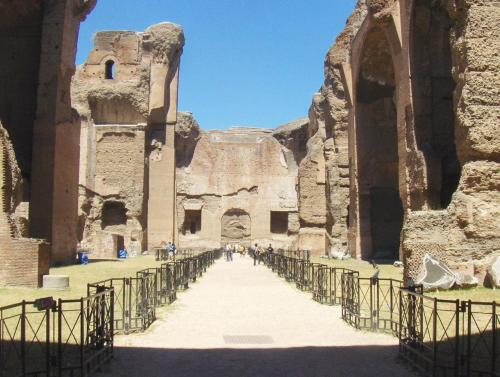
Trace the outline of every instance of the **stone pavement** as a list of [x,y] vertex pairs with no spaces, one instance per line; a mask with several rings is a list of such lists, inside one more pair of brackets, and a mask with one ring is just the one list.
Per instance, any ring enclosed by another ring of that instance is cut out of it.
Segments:
[[312,300],[310,293],[300,292],[262,265],[254,267],[250,258],[235,256],[233,262],[219,261],[196,283],[188,291],[179,293],[177,302],[158,313],[158,319],[148,331],[142,334],[115,337],[115,358],[99,376],[111,376],[115,377],[134,376],[150,377],[161,376],[205,377],[232,376],[288,376],[292,377],[313,376],[414,376],[408,368],[397,361],[397,340],[387,335],[362,332],[349,327],[341,319],[340,307],[323,306]]

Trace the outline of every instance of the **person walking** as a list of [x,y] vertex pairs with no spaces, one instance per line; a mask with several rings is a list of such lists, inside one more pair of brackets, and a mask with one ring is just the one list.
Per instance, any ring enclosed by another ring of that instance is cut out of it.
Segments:
[[266,263],[269,265],[271,262],[272,255],[274,250],[271,244],[272,243],[270,243],[266,251],[267,251],[266,256]]
[[229,243],[225,245],[225,251],[226,261],[229,261],[230,248],[231,246]]
[[259,250],[258,245],[256,242],[252,249],[253,258],[254,262],[254,267],[257,263],[258,256]]
[[263,260],[264,254],[264,250],[260,245],[258,248],[258,264],[260,265]]

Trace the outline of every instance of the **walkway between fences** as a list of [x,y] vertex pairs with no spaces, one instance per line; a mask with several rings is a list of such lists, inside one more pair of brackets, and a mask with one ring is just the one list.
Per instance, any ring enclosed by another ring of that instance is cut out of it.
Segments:
[[299,290],[311,291],[313,299],[323,304],[334,305],[341,305],[342,319],[351,326],[361,330],[384,332],[399,338],[399,355],[426,376],[487,377],[500,377],[500,303],[492,302],[478,302],[441,299],[425,295],[419,287],[405,287],[402,281],[393,279],[371,278],[360,277],[357,271],[310,262],[308,252],[279,252],[265,255],[264,260],[267,266],[289,282],[294,282]]
[[220,255],[220,251],[213,250],[165,263],[157,268],[151,268],[138,271],[135,277],[114,279],[88,284],[87,297],[71,300],[46,298],[34,301],[25,301],[0,308],[0,377],[82,377],[89,376],[113,356],[113,338],[115,334],[145,330],[156,318],[156,308],[173,302],[176,298],[176,292],[185,289],[206,271]]

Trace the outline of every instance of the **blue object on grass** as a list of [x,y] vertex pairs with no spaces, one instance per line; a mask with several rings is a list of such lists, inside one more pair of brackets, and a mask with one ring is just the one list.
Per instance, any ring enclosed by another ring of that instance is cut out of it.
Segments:
[[88,254],[84,252],[78,252],[78,264],[87,265],[89,261],[88,256]]
[[119,249],[118,257],[122,259],[126,259],[127,257],[127,251],[125,249],[121,249],[120,251]]

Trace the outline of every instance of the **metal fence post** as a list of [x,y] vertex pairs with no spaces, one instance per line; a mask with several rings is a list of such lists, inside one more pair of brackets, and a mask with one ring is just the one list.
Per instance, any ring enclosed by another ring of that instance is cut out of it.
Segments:
[[51,308],[47,308],[46,311],[46,364],[47,376],[51,376],[51,373],[50,368],[51,370],[50,361],[50,316]]
[[497,324],[498,326],[497,317],[497,313],[496,309],[497,305],[496,301],[493,301],[492,304],[492,352],[491,373],[493,375],[495,375],[495,372],[500,372],[496,370],[496,360],[498,356],[497,353],[496,349],[497,335]]
[[[434,298],[433,303],[433,319],[432,323],[433,327],[433,359],[432,372],[432,376],[436,376],[437,351],[437,298]],[[421,330],[422,332],[422,327]]]
[[[85,320],[84,305],[83,298],[80,298],[80,345],[79,349],[80,353],[80,364],[81,376],[84,377],[86,376],[84,365],[84,356],[85,332],[84,325],[85,327],[84,318]],[[96,311],[98,311],[98,308],[96,308]]]
[[21,345],[20,343],[21,349],[21,355],[22,373],[23,377],[27,376],[26,375],[26,301],[24,300],[22,301],[21,318]]
[[58,327],[57,334],[58,338],[57,343],[57,355],[58,377],[62,377],[63,376],[62,369],[62,299],[58,299]]

